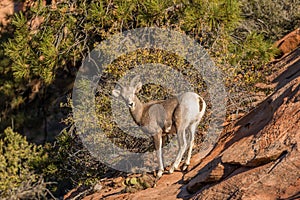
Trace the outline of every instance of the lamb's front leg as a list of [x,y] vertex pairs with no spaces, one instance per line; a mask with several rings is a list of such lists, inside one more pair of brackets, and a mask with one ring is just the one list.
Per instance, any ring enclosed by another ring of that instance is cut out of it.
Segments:
[[154,135],[153,136],[154,143],[157,155],[157,157],[159,164],[159,169],[157,173],[157,178],[160,178],[162,175],[164,171],[163,161],[162,156],[162,131],[160,131]]

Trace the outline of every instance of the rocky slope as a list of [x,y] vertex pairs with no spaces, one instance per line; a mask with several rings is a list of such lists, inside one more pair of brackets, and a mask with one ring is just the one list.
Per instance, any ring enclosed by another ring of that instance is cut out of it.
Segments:
[[[201,155],[197,154],[193,156],[192,162],[187,173],[176,172],[171,175],[165,175],[156,182],[147,175],[139,175],[102,180],[93,190],[81,192],[77,190],[72,191],[64,197],[68,199],[85,196],[84,199],[171,199],[283,199],[300,199],[300,89],[300,48],[293,51],[271,65],[274,72],[268,78],[270,83],[267,87],[275,89],[268,97],[258,104],[256,108],[233,124],[226,127],[217,145],[207,157],[200,159]],[[136,184],[145,181],[145,176],[150,184],[142,190],[138,191]]]
[[187,185],[187,190],[196,193],[192,199],[293,199],[300,198],[300,156],[299,152],[300,148],[300,93],[299,89],[300,85],[300,48],[295,51],[276,64],[282,68],[275,74],[270,77],[271,81],[275,87],[275,91],[262,102],[251,112],[236,123],[228,136],[222,139],[212,153],[214,156],[209,160],[208,158],[198,166],[184,176],[185,180],[191,179]]

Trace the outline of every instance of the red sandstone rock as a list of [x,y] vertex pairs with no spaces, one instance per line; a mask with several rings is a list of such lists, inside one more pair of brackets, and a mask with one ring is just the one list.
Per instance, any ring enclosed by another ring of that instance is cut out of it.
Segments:
[[295,49],[300,45],[300,28],[299,28],[288,34],[280,40],[275,43],[275,45],[282,53],[282,55],[285,55],[289,53]]

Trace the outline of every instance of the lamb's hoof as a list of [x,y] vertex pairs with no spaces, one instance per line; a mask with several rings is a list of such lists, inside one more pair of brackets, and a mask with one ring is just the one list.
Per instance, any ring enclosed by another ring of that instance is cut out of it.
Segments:
[[168,171],[170,175],[171,174],[175,171],[180,171],[180,169],[178,165],[177,166],[175,165],[176,166],[172,165]]
[[172,174],[174,172],[175,168],[173,167],[171,167],[168,172],[170,173],[168,174]]
[[169,170],[169,174],[173,174],[174,171],[180,171],[177,165],[177,168],[176,166],[172,166]]
[[157,173],[156,178],[160,179],[158,178],[162,177],[163,171],[164,170],[159,170]]
[[182,168],[182,171],[186,171],[189,165],[188,164],[184,164]]

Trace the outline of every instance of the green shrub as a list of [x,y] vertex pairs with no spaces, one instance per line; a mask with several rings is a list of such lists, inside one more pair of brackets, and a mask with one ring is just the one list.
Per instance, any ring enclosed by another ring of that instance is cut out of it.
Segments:
[[45,151],[47,151],[49,156],[48,160],[45,162],[47,163],[44,171],[47,181],[54,182],[58,183],[50,186],[49,188],[53,194],[58,195],[64,195],[67,189],[71,189],[79,185],[88,185],[96,183],[108,170],[109,168],[90,155],[89,151],[84,147],[78,135],[74,131],[71,125],[71,128],[67,130],[63,130],[57,137],[57,141],[51,145],[49,144],[45,146]]
[[41,174],[34,172],[40,164],[45,161],[46,157],[41,148],[41,146],[37,146],[33,144],[29,144],[26,140],[26,138],[15,132],[11,128],[7,128],[0,136],[0,194],[1,198],[10,199],[15,199],[34,198],[46,196],[47,192],[46,187],[46,183],[44,183],[43,178]]
[[[185,0],[171,1],[167,0],[159,1],[124,1],[114,0],[96,1],[92,0],[88,3],[81,1],[60,2],[55,6],[45,6],[41,3],[37,3],[24,13],[14,15],[12,22],[13,37],[2,44],[6,57],[10,59],[10,65],[6,67],[4,78],[0,86],[0,92],[6,93],[6,98],[11,104],[5,106],[3,117],[7,125],[12,115],[15,120],[16,127],[20,127],[30,119],[36,112],[26,114],[9,112],[19,108],[29,101],[30,95],[23,95],[31,92],[30,83],[37,79],[42,83],[39,94],[40,102],[44,99],[46,88],[50,87],[59,71],[69,72],[76,71],[89,51],[111,35],[122,31],[149,26],[155,26],[163,28],[171,28],[185,33],[199,41],[209,52],[217,65],[227,74],[232,71],[239,72],[248,71],[250,60],[257,59],[255,68],[262,64],[264,59],[263,52],[252,52],[255,48],[263,50],[271,43],[265,42],[264,38],[259,38],[260,33],[256,37],[246,32],[240,40],[232,37],[243,20],[240,14],[247,12],[244,8],[247,3],[234,0],[197,0],[193,1]],[[256,79],[252,77],[255,73],[246,74],[245,79],[255,83]],[[231,83],[237,73],[230,73],[233,75],[225,78],[232,80],[226,83]],[[125,68],[118,72],[114,69],[112,75],[121,74]],[[32,26],[36,20],[40,20],[41,24]],[[167,60],[162,59],[162,63],[169,64]],[[243,85],[243,78],[240,83]],[[37,105],[36,109],[40,109]]]
[[270,40],[266,40],[262,34],[258,34],[254,32],[248,35],[244,41],[240,41],[242,45],[238,46],[233,44],[230,45],[230,50],[234,56],[230,60],[231,66],[237,66],[234,71],[234,76],[242,75],[243,79],[242,85],[252,87],[254,83],[260,81],[264,78],[263,73],[264,69],[263,68],[265,64],[271,60],[278,51],[274,46]]
[[246,19],[243,22],[240,27],[241,28],[248,32],[252,32],[254,31],[264,35],[265,37],[274,41],[279,39],[294,29],[299,27],[300,19],[300,1],[290,0],[272,1],[274,0],[242,0],[241,3],[242,16]]

